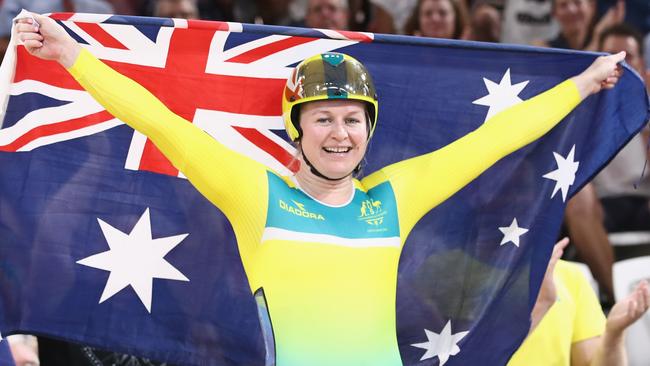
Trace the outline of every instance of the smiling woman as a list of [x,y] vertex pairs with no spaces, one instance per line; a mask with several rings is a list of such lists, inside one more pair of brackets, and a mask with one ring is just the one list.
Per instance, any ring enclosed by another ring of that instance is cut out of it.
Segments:
[[[299,158],[303,164],[295,176],[298,182],[309,194],[318,199],[325,199],[331,204],[340,204],[348,201],[353,191],[350,177],[359,171],[361,161],[377,121],[377,96],[371,76],[363,65],[355,59],[347,55],[336,53],[328,53],[310,57],[297,66],[287,83],[283,97],[283,117],[286,129],[291,139],[298,144]],[[315,184],[311,177],[316,177],[325,181],[327,185]]]
[[[585,97],[616,84],[620,72],[616,65],[625,57],[624,53],[598,59],[586,71],[537,96],[497,114],[475,131],[439,150],[390,165],[360,180],[353,177],[377,123],[377,98],[372,80],[365,67],[351,56],[335,53],[325,53],[308,58],[299,64],[287,82],[283,95],[283,116],[288,136],[298,144],[300,169],[294,176],[281,176],[261,164],[231,150],[170,110],[145,88],[110,68],[76,43],[61,26],[48,17],[34,15],[40,26],[29,18],[20,20],[16,28],[28,51],[37,57],[55,60],[65,67],[86,90],[113,115],[149,137],[156,145],[206,198],[223,212],[232,225],[251,293],[257,301],[259,318],[267,350],[267,363],[282,366],[305,365],[316,366],[401,365],[396,328],[396,293],[397,271],[401,250],[412,228],[425,214],[459,190],[500,159],[545,134],[562,119]],[[513,123],[524,118],[528,123]]]
[[[331,180],[340,180],[352,174],[356,170],[365,154],[368,138],[368,128],[366,122],[366,106],[361,102],[339,100],[333,101],[317,101],[306,104],[300,110],[300,127],[304,134],[300,142],[300,149],[305,162],[309,161],[313,170],[320,173],[325,178]],[[299,171],[296,177],[301,177],[303,173]]]

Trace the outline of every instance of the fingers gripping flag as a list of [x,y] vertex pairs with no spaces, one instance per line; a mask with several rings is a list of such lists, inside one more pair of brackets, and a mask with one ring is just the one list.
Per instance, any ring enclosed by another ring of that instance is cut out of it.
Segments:
[[[58,65],[30,57],[22,46],[16,47],[14,64],[3,64],[5,96],[0,141],[0,332],[42,333],[105,348],[183,364],[255,365],[272,364],[274,350],[266,348],[261,334],[270,325],[260,318],[244,272],[231,226],[222,213],[201,196],[148,140],[106,112]],[[380,102],[378,127],[370,147],[365,172],[442,147],[472,131],[499,112],[529,98],[582,71],[596,55],[575,52],[369,34],[213,22],[79,14],[52,14],[80,44],[112,67],[146,87],[176,113],[200,127],[225,146],[238,151],[286,176],[295,171],[294,150],[283,130],[280,97],[286,79],[299,60],[327,51],[345,52],[364,62],[375,79]],[[648,105],[642,81],[628,68],[615,89],[590,97],[542,139],[506,157],[423,218],[409,236],[400,259],[396,299],[396,327],[401,358],[404,365],[504,364],[528,332],[528,317],[551,252],[566,200],[591,178],[647,120]]]

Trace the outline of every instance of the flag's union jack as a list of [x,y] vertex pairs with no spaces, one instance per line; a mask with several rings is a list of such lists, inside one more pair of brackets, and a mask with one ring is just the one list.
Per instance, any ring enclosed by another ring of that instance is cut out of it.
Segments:
[[[192,20],[143,18],[142,24],[124,27],[125,19],[121,16],[56,13],[50,16],[59,21],[74,38],[94,54],[117,70],[135,80],[161,99],[171,110],[202,128],[225,145],[265,164],[276,171],[284,173],[297,168],[293,158],[294,148],[282,136],[283,127],[280,105],[281,90],[294,65],[306,57],[373,39],[371,34],[322,30],[311,30],[303,36],[265,35],[258,38],[238,37],[245,26],[238,23],[210,22]],[[0,131],[0,151],[23,151],[100,132],[121,124],[83,91],[67,72],[49,62],[28,56],[21,46],[18,50],[19,65],[9,95],[16,96],[27,93],[37,93],[49,100],[48,106],[19,117]],[[146,137],[135,131],[124,167],[128,169],[144,170],[171,175],[180,174]],[[188,55],[190,49],[204,49],[205,53]],[[43,68],[48,68],[52,72],[42,73]]]

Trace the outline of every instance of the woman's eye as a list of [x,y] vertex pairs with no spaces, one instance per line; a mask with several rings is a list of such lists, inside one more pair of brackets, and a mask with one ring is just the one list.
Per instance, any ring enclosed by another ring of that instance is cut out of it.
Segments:
[[356,124],[360,123],[360,120],[352,118],[348,118],[347,120],[346,118],[346,123],[349,124]]
[[317,121],[319,123],[329,123],[330,121],[330,119],[328,118],[318,118]]

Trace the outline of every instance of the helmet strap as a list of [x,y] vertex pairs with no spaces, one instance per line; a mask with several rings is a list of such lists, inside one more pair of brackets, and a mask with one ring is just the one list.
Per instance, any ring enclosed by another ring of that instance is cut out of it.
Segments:
[[360,167],[360,164],[351,172],[342,177],[338,178],[331,178],[326,176],[317,170],[309,160],[304,152],[303,148],[302,150],[302,146],[300,143],[300,149],[303,159],[305,162],[309,167],[311,172],[315,175],[321,178],[325,179],[329,181],[338,181],[342,180],[355,173],[359,171]]

